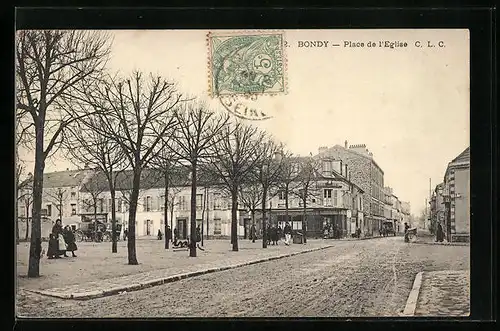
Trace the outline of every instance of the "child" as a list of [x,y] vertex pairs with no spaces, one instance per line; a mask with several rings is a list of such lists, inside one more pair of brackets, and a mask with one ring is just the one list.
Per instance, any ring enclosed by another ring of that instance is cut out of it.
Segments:
[[58,241],[56,235],[55,235],[51,233],[49,236],[49,240],[47,253],[48,259],[50,259],[59,258],[58,251]]

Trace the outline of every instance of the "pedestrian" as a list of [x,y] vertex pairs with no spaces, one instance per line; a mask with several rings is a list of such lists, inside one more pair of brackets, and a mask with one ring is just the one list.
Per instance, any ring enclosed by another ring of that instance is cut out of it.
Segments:
[[52,233],[50,233],[49,236],[49,240],[48,244],[47,255],[48,259],[52,259],[59,258],[58,251],[58,245],[57,236]]
[[252,243],[255,243],[256,237],[257,237],[256,232],[257,232],[256,229],[255,224],[252,224],[251,228],[250,229],[250,238],[252,241]]
[[278,243],[280,241],[283,235],[283,231],[280,225],[278,225],[277,232]]
[[198,225],[196,229],[196,241],[197,243],[201,242],[201,232],[200,225]]
[[70,226],[66,226],[64,229],[64,238],[66,245],[66,250],[71,252],[72,253],[72,257],[77,257],[74,252],[77,251],[77,247],[74,233]]
[[267,223],[266,236],[267,245],[270,245],[271,241],[271,235],[270,237],[271,232],[271,228],[269,223],[268,225]]
[[56,221],[52,229],[52,233],[55,237],[57,240],[58,245],[57,246],[57,256],[59,256],[63,255],[67,258],[66,251],[66,244],[63,237],[64,233],[62,225],[62,221],[60,219],[56,219]]
[[290,242],[292,231],[291,227],[287,221],[284,228],[285,238],[285,245],[290,245]]
[[277,230],[276,226],[273,225],[271,229],[271,236],[270,234],[271,240],[273,245],[277,245],[278,237]]
[[158,228],[157,238],[158,240],[162,240],[163,235],[162,234],[161,230],[159,229]]
[[128,228],[126,228],[124,229],[124,233],[123,237],[124,241],[126,241],[128,237]]
[[441,224],[442,223],[438,223],[437,230],[437,239],[436,237],[437,242],[443,242],[444,238],[444,233],[443,228]]
[[178,232],[177,228],[174,228],[174,241],[177,241],[178,237]]
[[409,226],[405,221],[404,226],[404,240],[405,242],[409,242],[408,232],[409,228]]
[[167,239],[171,241],[172,239],[172,231],[169,225],[167,225],[166,236],[167,234]]

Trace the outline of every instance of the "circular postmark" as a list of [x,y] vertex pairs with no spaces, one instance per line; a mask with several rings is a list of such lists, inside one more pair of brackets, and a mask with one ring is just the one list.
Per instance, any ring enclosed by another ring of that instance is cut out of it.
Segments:
[[259,97],[285,93],[285,74],[283,55],[283,35],[279,33],[241,33],[239,34],[209,34],[210,59],[209,63],[211,96],[218,98],[223,106],[234,115],[245,119],[258,120],[268,119],[272,117],[267,111],[259,107]]

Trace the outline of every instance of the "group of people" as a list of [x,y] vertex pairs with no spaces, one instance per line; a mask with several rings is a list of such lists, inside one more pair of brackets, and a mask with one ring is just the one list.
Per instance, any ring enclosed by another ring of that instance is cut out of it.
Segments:
[[77,251],[77,247],[74,233],[70,226],[68,225],[63,228],[61,219],[57,219],[55,223],[49,236],[49,241],[47,253],[48,258],[51,259],[60,258],[61,256],[68,257],[67,252],[72,252],[72,257],[76,257],[74,252]]
[[342,236],[342,229],[341,229],[335,224],[325,224],[323,230],[323,238],[326,239],[340,239]]
[[[268,224],[266,228],[266,235],[264,240],[266,240],[268,245],[278,245],[279,239],[285,239],[284,241],[285,245],[289,245],[290,243],[292,233],[292,229],[289,223],[287,221],[283,229],[279,226],[273,225]],[[250,229],[250,234],[249,239],[254,243],[257,238],[257,231],[254,223]]]

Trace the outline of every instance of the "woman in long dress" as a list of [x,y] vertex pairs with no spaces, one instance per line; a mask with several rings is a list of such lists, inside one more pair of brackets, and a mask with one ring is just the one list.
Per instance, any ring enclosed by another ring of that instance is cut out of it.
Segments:
[[64,240],[64,231],[62,225],[61,219],[57,219],[52,229],[52,233],[57,239],[58,243],[57,252],[57,256],[64,255],[65,257],[69,257],[66,254],[66,244]]
[[76,239],[75,241],[75,236],[70,226],[69,225],[64,228],[64,240],[66,244],[66,250],[71,252],[72,253],[72,257],[77,257],[74,252],[77,250]]

